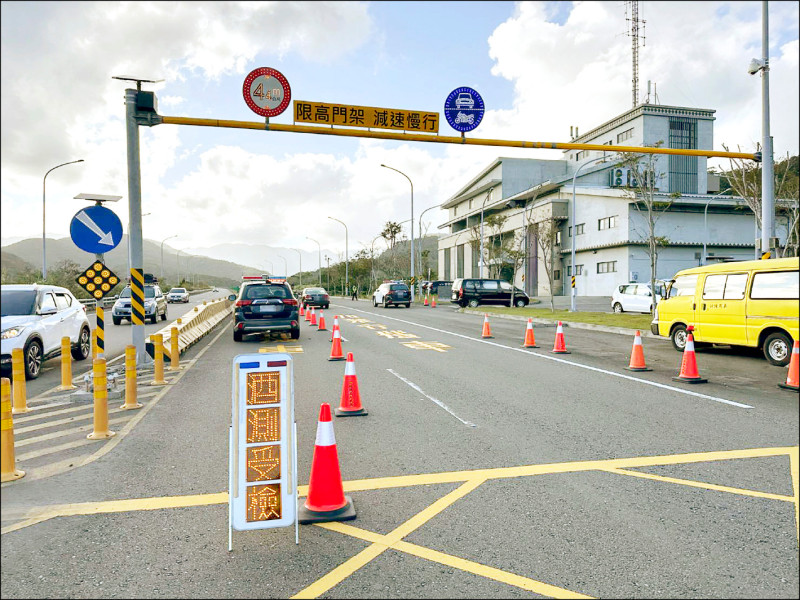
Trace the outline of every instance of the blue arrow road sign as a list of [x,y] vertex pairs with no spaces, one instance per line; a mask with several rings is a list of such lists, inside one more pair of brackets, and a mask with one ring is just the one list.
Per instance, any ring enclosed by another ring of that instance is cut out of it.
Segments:
[[482,99],[479,93],[473,89],[468,87],[459,87],[451,92],[446,99],[444,106],[444,111],[447,121],[453,129],[462,132],[470,131],[478,127],[483,117],[485,107]]
[[79,210],[72,219],[70,226],[70,233],[72,241],[81,249],[89,253],[100,254],[110,251],[120,243],[122,236],[122,225],[120,220],[114,212],[100,205],[95,205]]

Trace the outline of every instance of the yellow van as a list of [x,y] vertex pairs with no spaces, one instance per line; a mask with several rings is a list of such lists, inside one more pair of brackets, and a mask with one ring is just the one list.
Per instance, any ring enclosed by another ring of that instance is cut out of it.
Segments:
[[800,289],[798,274],[800,258],[789,258],[723,263],[683,270],[677,273],[667,286],[666,298],[657,304],[650,330],[655,334],[670,338],[676,350],[683,352],[686,344],[686,328],[690,325],[694,326],[693,337],[699,346],[704,343],[761,348],[766,359],[772,364],[784,366],[789,363],[794,340],[798,340],[798,326]]

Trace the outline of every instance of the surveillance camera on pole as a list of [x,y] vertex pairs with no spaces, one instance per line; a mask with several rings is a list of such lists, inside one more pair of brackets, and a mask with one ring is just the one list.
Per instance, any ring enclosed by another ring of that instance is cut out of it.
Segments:
[[753,58],[751,61],[747,71],[750,75],[754,75],[760,71],[766,68],[766,64],[765,60]]

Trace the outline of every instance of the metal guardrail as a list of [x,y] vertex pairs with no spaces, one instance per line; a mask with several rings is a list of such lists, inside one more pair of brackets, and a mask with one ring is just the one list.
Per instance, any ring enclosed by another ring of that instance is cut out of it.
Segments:
[[[86,307],[86,312],[94,312],[96,305],[96,299],[78,299],[78,301]],[[112,306],[118,297],[117,296],[103,298],[102,305],[105,308]]]

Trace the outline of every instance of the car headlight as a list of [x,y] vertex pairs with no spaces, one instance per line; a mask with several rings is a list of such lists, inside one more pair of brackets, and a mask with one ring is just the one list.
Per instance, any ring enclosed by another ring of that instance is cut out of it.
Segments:
[[146,301],[145,304],[145,308],[151,309],[149,308],[154,308],[156,304],[154,300],[150,301]]
[[26,328],[25,326],[16,326],[3,330],[1,335],[2,339],[8,339],[16,337],[20,335]]

